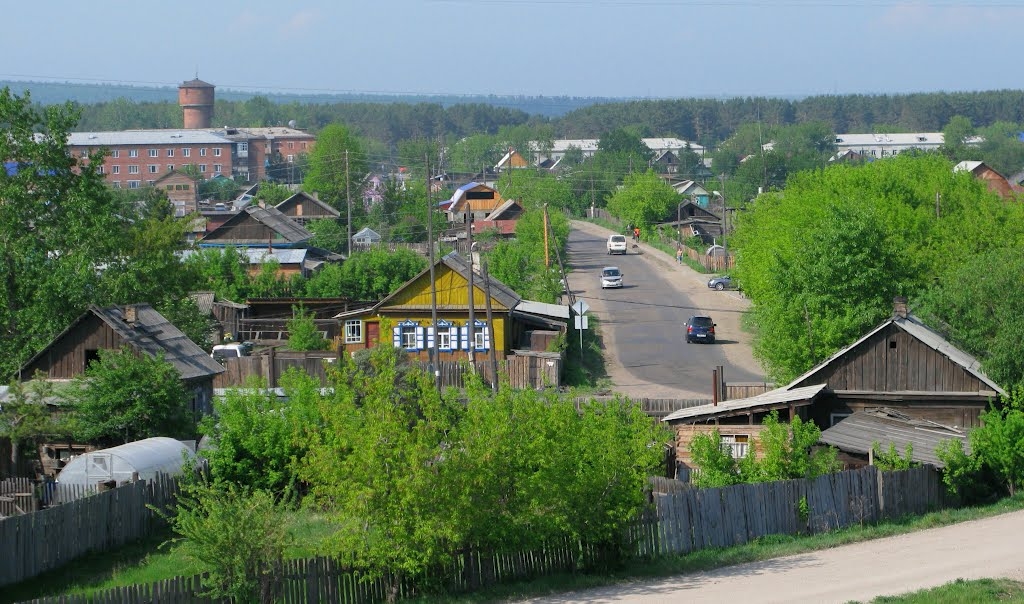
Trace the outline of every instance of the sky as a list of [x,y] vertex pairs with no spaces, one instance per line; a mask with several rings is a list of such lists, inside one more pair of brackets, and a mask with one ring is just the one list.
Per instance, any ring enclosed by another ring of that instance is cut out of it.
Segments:
[[303,94],[332,93],[559,96],[641,98],[784,96],[1019,89],[1020,24],[1024,22],[1024,0],[923,1],[859,0],[448,0],[174,1],[105,0],[101,3],[49,0],[45,11],[24,2],[5,7],[0,47],[0,80],[175,86],[196,76],[223,89]]

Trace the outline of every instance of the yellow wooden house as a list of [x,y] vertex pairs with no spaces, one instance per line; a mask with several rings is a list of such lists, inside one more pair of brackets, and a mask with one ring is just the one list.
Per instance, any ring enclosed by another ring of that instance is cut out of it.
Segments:
[[[468,299],[470,266],[466,259],[453,252],[436,261],[434,271],[436,287],[437,326],[432,325],[430,267],[371,308],[343,313],[336,316],[341,324],[341,347],[349,353],[372,347],[381,342],[404,348],[411,355],[427,361],[430,349],[436,346],[439,361],[465,360],[471,346],[477,355],[489,354],[493,346],[497,359],[506,359],[522,343],[530,341],[530,332],[534,330],[564,331],[568,316],[567,307],[524,301],[519,295],[497,279],[489,277],[486,282],[479,272],[474,271],[474,325],[472,339],[469,334],[469,303]],[[487,323],[486,298],[489,283],[493,324]]]

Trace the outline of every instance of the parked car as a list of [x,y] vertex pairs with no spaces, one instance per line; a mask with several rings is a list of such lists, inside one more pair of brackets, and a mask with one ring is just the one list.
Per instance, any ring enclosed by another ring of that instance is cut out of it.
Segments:
[[236,358],[250,356],[252,349],[252,344],[248,342],[233,342],[229,343],[216,345],[212,348],[211,357],[220,362],[227,358]]
[[725,275],[723,276],[713,277],[707,282],[708,287],[719,291],[735,288],[731,276]]
[[607,246],[608,254],[627,254],[627,243],[625,235],[611,235],[607,242]]
[[687,320],[686,327],[686,343],[700,342],[715,343],[715,324],[711,317],[707,316],[692,316]]
[[601,278],[601,285],[602,289],[609,288],[619,288],[623,287],[623,275],[618,267],[606,267],[602,269]]

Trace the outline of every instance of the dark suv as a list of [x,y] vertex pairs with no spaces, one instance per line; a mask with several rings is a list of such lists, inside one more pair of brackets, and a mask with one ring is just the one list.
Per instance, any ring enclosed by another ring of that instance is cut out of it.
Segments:
[[686,327],[686,334],[685,338],[687,343],[700,342],[715,343],[715,324],[711,318],[707,316],[692,316],[687,320]]

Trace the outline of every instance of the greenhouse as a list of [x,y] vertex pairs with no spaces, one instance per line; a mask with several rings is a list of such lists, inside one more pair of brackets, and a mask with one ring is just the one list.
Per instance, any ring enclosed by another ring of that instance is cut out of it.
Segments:
[[154,437],[106,449],[87,452],[71,460],[60,472],[57,478],[57,496],[59,501],[66,502],[102,490],[130,482],[134,479],[143,480],[151,479],[159,474],[180,475],[186,463],[195,460],[194,452],[187,444],[172,438]]

